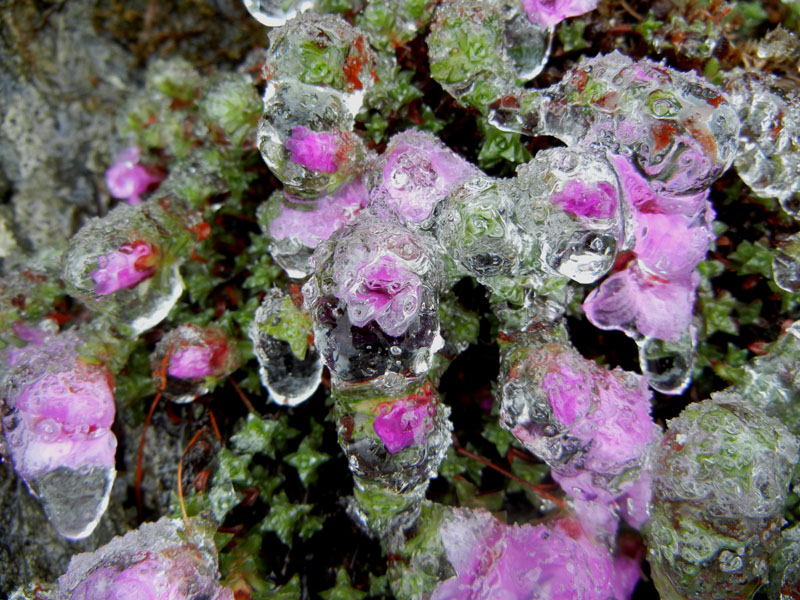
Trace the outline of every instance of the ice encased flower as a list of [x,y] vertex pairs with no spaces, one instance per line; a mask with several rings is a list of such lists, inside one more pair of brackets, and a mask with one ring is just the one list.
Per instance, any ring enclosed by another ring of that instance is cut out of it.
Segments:
[[154,275],[158,261],[158,248],[141,240],[122,244],[117,250],[97,258],[97,269],[91,272],[90,276],[95,283],[94,292],[100,296],[106,296],[122,289],[131,289],[144,280]]
[[41,503],[48,518],[59,534],[69,539],[81,539],[91,534],[105,511],[115,476],[116,437],[111,431],[115,413],[113,376],[107,367],[79,359],[77,348],[82,341],[73,332],[46,337],[39,344],[33,343],[15,352],[13,365],[4,365],[0,381],[3,391],[2,433],[5,440],[4,448],[16,471]]
[[314,273],[303,289],[305,305],[313,320],[315,344],[336,380],[353,383],[376,379],[419,377],[428,370],[433,353],[440,347],[437,292],[441,284],[441,269],[437,269],[437,256],[426,240],[411,231],[363,212],[352,223],[340,229],[330,238],[318,246],[314,254]]
[[399,133],[392,137],[385,151],[370,168],[366,176],[370,205],[375,212],[384,219],[394,219],[406,226],[425,228],[431,225],[431,218],[438,203],[442,201],[453,188],[478,172],[476,168],[447,147],[436,137],[429,133],[411,130]]
[[66,573],[58,579],[58,597],[74,600],[105,600],[110,598],[146,600],[183,600],[187,598],[206,598],[210,600],[234,600],[233,591],[219,584],[217,556],[208,525],[194,518],[188,528],[181,521],[164,518],[154,523],[147,523],[121,537],[117,537],[95,551],[73,556]]
[[239,365],[239,358],[233,340],[221,329],[215,326],[201,327],[191,324],[185,324],[171,330],[160,339],[151,357],[151,363],[155,387],[168,399],[177,403],[187,403],[208,392],[210,380],[223,378],[232,373]]
[[710,400],[691,404],[677,418],[668,421],[668,429],[655,456],[652,517],[644,531],[654,581],[662,597],[679,598],[720,597],[743,600],[751,597],[767,576],[767,560],[780,543],[780,531],[783,521],[782,509],[787,495],[793,467],[798,459],[798,440],[778,421],[747,405],[745,400],[735,392],[716,393]]
[[594,10],[597,6],[597,0],[522,0],[522,6],[531,21],[543,27],[552,27],[556,25],[567,18],[581,15]]

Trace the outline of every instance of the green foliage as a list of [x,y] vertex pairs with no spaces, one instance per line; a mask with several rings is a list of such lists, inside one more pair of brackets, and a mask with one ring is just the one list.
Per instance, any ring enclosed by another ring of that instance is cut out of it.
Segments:
[[288,464],[296,468],[303,484],[307,487],[317,482],[317,469],[331,458],[328,454],[319,451],[318,449],[321,444],[322,440],[323,427],[315,421],[311,421],[311,432],[303,438],[296,452],[285,456],[283,460]]
[[337,570],[335,586],[319,594],[325,600],[360,600],[366,597],[367,593],[356,589],[351,586],[350,579],[344,567],[341,567]]
[[478,164],[483,170],[493,169],[502,163],[509,172],[518,165],[531,160],[531,154],[522,142],[520,134],[504,132],[491,125],[486,120],[480,120],[479,124],[484,137],[478,157]]
[[565,52],[569,52],[583,49],[588,47],[589,45],[584,38],[584,34],[586,23],[580,19],[567,20],[560,23],[557,30],[557,34]]
[[289,440],[297,436],[300,432],[288,426],[287,417],[284,413],[275,419],[264,419],[250,412],[247,417],[243,426],[238,432],[231,437],[230,442],[238,452],[251,454],[260,453],[276,459],[276,452],[283,453]]
[[298,535],[301,539],[307,539],[322,528],[325,519],[323,515],[310,515],[314,508],[311,504],[294,503],[290,502],[285,492],[281,491],[271,497],[269,514],[256,527],[261,532],[274,532],[283,543],[291,548],[294,536]]

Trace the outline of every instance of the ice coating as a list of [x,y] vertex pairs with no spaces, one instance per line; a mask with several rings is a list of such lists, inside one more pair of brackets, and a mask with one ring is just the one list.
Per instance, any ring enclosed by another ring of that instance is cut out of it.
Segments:
[[208,392],[210,386],[206,378],[219,379],[232,373],[239,365],[240,361],[234,343],[223,330],[215,326],[201,327],[191,324],[185,324],[171,330],[160,339],[151,357],[151,365],[156,389],[161,391],[165,397],[176,403],[187,403]]
[[97,295],[105,296],[113,293],[121,289],[129,289],[155,274],[159,253],[157,248],[141,240],[123,244],[117,250],[105,255],[99,256],[97,260],[98,268],[90,273],[91,278],[95,282],[94,291]]
[[642,212],[635,215],[636,225],[636,241],[634,249],[641,267],[647,270],[650,274],[667,281],[675,281],[690,275],[707,254],[713,235],[702,225],[694,226],[685,216]]
[[522,0],[522,6],[531,21],[532,22],[542,27],[553,27],[562,21],[567,18],[581,15],[594,10],[597,6],[597,0]]
[[405,225],[422,226],[429,220],[436,206],[453,188],[478,172],[476,168],[445,146],[438,138],[427,132],[405,131],[393,136],[384,152],[371,168],[367,177],[370,205],[377,214],[385,219],[393,218]]
[[292,296],[278,289],[273,289],[266,292],[247,333],[253,343],[254,353],[259,363],[259,373],[262,384],[269,392],[273,402],[286,406],[295,406],[307,400],[316,390],[321,382],[323,366],[319,351],[312,342],[311,318],[293,300]]
[[311,271],[310,257],[314,249],[342,226],[352,221],[355,216],[368,202],[367,192],[361,179],[357,178],[343,185],[331,194],[325,194],[312,203],[296,202],[294,198],[279,191],[274,192],[270,199],[258,209],[259,221],[264,231],[271,238],[270,253],[292,278],[305,278]]
[[313,0],[265,0],[243,0],[244,5],[252,17],[266,27],[279,27],[284,25],[289,20],[293,18],[298,14],[304,12],[313,8],[314,4]]
[[736,599],[750,598],[767,575],[767,559],[779,545],[783,505],[787,494],[792,470],[798,458],[798,441],[782,424],[747,405],[736,392],[724,392],[702,402],[690,404],[679,417],[668,422],[668,429],[654,460],[652,517],[645,529],[649,560],[656,586],[663,597],[678,598],[721,597]]
[[563,77],[561,81],[548,88],[510,96],[493,103],[489,113],[491,121],[500,128],[535,135],[554,135],[569,145],[594,144],[614,154],[627,156],[657,194],[667,196],[685,196],[704,191],[730,167],[737,153],[740,123],[735,110],[725,94],[691,72],[684,73],[646,59],[635,61],[616,52],[583,60]]
[[726,82],[725,87],[742,123],[738,151],[734,164],[741,179],[760,197],[777,198],[785,210],[792,216],[797,217],[795,198],[800,190],[800,180],[796,177],[800,166],[800,97],[795,89],[784,90],[775,76],[749,72],[734,72]]
[[337,134],[326,132],[313,132],[303,125],[292,128],[290,137],[285,144],[286,148],[290,153],[290,160],[308,169],[324,173],[335,173],[338,169],[335,158],[338,151]]
[[365,483],[398,494],[408,494],[422,486],[426,487],[430,478],[435,477],[449,446],[452,426],[448,418],[450,412],[428,382],[411,388],[396,396],[353,394],[346,389],[334,393],[336,402],[335,411],[340,445],[348,459],[350,469],[361,484]]
[[408,43],[425,30],[431,19],[435,8],[435,4],[427,2],[422,3],[415,0],[372,0],[366,4],[356,17],[355,22],[356,26],[367,34],[371,45],[378,49],[391,52],[397,47]]
[[538,152],[533,160],[517,168],[517,185],[526,191],[522,202],[517,203],[514,209],[515,220],[524,233],[525,246],[530,247],[541,246],[541,266],[545,270],[585,284],[595,282],[611,268],[624,240],[620,190],[616,174],[606,159],[575,148],[554,148]]
[[767,598],[781,600],[790,600],[800,589],[800,527],[796,524],[781,531],[781,543],[779,548],[771,558],[769,567],[768,588]]
[[4,390],[2,428],[5,450],[17,472],[34,495],[39,499],[50,522],[61,535],[69,539],[80,539],[90,535],[106,508],[115,474],[116,439],[111,429],[115,413],[113,375],[104,365],[88,363],[78,358],[76,348],[80,341],[73,333],[46,338],[41,345],[31,344],[17,351],[15,365],[5,370],[2,382]]
[[[135,206],[120,204],[103,217],[91,219],[71,238],[62,263],[62,278],[69,295],[81,301],[92,311],[100,312],[114,319],[117,326],[127,328],[133,336],[153,327],[165,318],[183,292],[184,284],[179,269],[182,259],[174,254],[174,249],[182,249],[188,235],[189,216],[177,203],[166,208],[159,204],[145,202]],[[165,221],[174,228],[167,237],[163,234]]]
[[114,163],[105,173],[105,182],[110,194],[115,198],[124,199],[130,204],[139,204],[142,200],[140,196],[165,178],[154,170],[139,164],[140,151],[138,147],[131,147],[122,152],[116,159]]
[[588,295],[582,306],[590,322],[602,329],[622,330],[635,337],[639,335],[677,342],[685,335],[691,323],[696,290],[700,280],[700,275],[694,272],[673,281],[666,281],[643,271],[633,260],[622,270],[610,276]]
[[332,374],[341,381],[357,382],[376,378],[417,377],[427,371],[433,354],[440,346],[437,293],[441,277],[436,256],[426,240],[411,231],[362,211],[351,224],[341,228],[315,250],[313,275],[303,288],[305,306],[313,320],[315,343]]
[[518,0],[449,0],[438,5],[426,41],[428,46],[432,77],[461,104],[471,105],[484,112],[490,103],[508,92],[519,93],[523,83],[535,77],[543,68],[549,56],[553,31],[535,24],[526,17]]
[[497,598],[512,600],[524,600],[534,597],[556,600],[610,600],[629,600],[639,576],[637,563],[621,555],[614,560],[605,547],[587,536],[572,516],[549,525],[507,525],[496,519],[486,510],[457,509],[445,516],[440,527],[441,541],[449,561],[457,575],[442,582],[434,590],[430,600],[486,600]]
[[[569,495],[586,502],[596,501],[596,509],[608,513],[613,503],[625,504],[624,494],[637,482],[639,475],[649,467],[649,455],[660,434],[650,415],[650,394],[645,378],[617,369],[607,370],[586,359],[559,339],[556,333],[519,334],[520,339],[509,347],[503,361],[500,378],[500,425],[509,431],[530,451],[551,466],[553,477]],[[634,493],[648,496],[644,488]]]
[[67,572],[58,579],[58,600],[104,600],[110,598],[148,600],[183,600],[189,598],[206,598],[210,600],[234,600],[233,590],[218,584],[217,556],[210,534],[200,530],[208,526],[196,518],[191,521],[191,529],[186,529],[183,523],[165,517],[154,523],[147,523],[121,537],[117,537],[94,552],[75,555],[70,562]]

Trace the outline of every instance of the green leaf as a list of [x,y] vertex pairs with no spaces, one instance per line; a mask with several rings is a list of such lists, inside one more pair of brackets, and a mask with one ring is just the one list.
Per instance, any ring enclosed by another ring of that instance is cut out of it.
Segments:
[[506,455],[514,438],[512,434],[506,430],[501,428],[497,419],[491,419],[486,422],[483,427],[482,436],[495,445],[500,456],[502,457]]
[[312,448],[310,443],[305,438],[301,443],[297,451],[284,457],[284,461],[297,469],[300,478],[305,487],[316,483],[317,478],[317,469],[331,458],[329,455],[318,451]]
[[230,440],[236,450],[245,453],[262,453],[274,459],[276,455],[276,450],[282,450],[285,446],[286,441],[295,437],[300,433],[296,430],[288,426],[287,418],[284,414],[275,420],[270,420],[261,418],[250,412],[247,417],[244,427],[232,436]]
[[576,50],[580,50],[588,47],[588,44],[583,37],[586,25],[584,21],[577,19],[564,21],[559,25],[557,33],[559,39],[563,47],[565,52],[570,52]]
[[325,591],[319,593],[323,600],[360,600],[366,597],[367,593],[356,589],[351,586],[350,579],[344,567],[340,567],[337,572],[335,586]]
[[701,310],[706,326],[706,334],[709,336],[718,331],[734,335],[738,334],[738,326],[732,317],[732,313],[737,304],[736,300],[727,290],[720,293],[718,298],[700,298]]
[[772,252],[767,248],[758,243],[753,243],[747,240],[743,240],[737,247],[735,251],[729,254],[727,258],[731,261],[733,267],[739,275],[744,275],[757,273],[769,279],[772,277]]
[[290,502],[285,492],[281,491],[272,497],[270,505],[270,512],[257,526],[260,532],[270,531],[275,533],[285,545],[292,547],[294,533],[299,533],[302,538],[308,537],[321,528],[320,517],[311,517],[311,523],[304,523],[314,507],[310,504],[295,504]]

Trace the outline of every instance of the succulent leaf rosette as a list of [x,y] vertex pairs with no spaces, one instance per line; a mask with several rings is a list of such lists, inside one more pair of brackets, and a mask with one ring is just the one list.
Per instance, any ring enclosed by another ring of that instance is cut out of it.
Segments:
[[711,399],[689,405],[678,418],[671,420],[654,460],[652,517],[645,530],[654,580],[663,598],[676,599],[707,597],[749,599],[766,578],[769,555],[778,548],[783,520],[782,509],[787,494],[793,467],[798,459],[798,441],[782,424],[749,406],[735,391],[714,394]]
[[341,228],[314,252],[314,275],[303,288],[306,308],[312,316],[315,341],[325,363],[338,381],[351,383],[378,378],[383,381],[393,378],[416,378],[426,372],[433,354],[440,345],[437,294],[441,276],[436,269],[437,257],[426,241],[411,231],[362,212],[353,223]]

